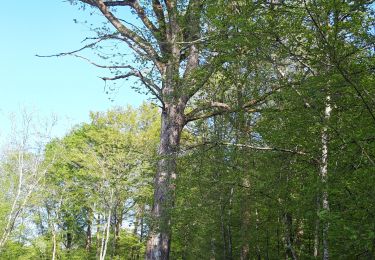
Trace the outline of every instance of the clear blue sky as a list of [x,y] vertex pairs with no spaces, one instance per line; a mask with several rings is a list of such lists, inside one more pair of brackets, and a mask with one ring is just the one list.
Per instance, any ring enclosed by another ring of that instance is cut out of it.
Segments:
[[119,91],[114,97],[114,102],[109,101],[109,96],[105,94],[103,81],[97,77],[109,74],[102,69],[96,68],[82,60],[72,57],[48,58],[37,58],[34,54],[51,54],[78,49],[82,46],[81,41],[87,36],[92,35],[89,28],[81,24],[74,23],[72,19],[85,20],[97,24],[105,21],[99,16],[89,16],[89,10],[83,11],[63,0],[33,0],[20,2],[8,1],[3,1],[0,19],[0,74],[1,78],[0,85],[0,139],[4,137],[9,128],[8,114],[12,112],[17,113],[23,107],[33,110],[42,117],[48,117],[52,112],[58,116],[59,122],[56,132],[59,136],[70,129],[72,125],[88,120],[89,111],[101,111],[109,109],[114,106],[124,106],[129,105],[137,106],[147,98],[137,93],[130,88],[131,81],[124,83]]

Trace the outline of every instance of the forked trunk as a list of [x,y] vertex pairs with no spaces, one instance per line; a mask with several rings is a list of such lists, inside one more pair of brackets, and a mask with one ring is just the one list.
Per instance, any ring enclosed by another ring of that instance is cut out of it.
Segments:
[[158,153],[159,155],[159,159],[157,172],[154,181],[154,198],[153,207],[151,212],[153,221],[147,244],[146,259],[161,260],[169,259],[171,236],[171,210],[174,204],[174,195],[176,175],[176,159],[182,130],[185,122],[183,113],[185,105],[181,101],[177,105],[173,104],[174,105],[165,104],[165,108],[162,110],[160,144]]
[[298,258],[298,257],[295,250],[293,246],[292,229],[292,220],[293,222],[292,215],[288,212],[284,214],[285,230],[285,236],[286,252],[286,256],[290,256],[292,258],[290,259],[297,260]]

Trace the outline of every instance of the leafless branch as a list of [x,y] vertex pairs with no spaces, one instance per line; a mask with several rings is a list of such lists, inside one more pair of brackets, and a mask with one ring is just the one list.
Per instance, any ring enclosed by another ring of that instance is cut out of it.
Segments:
[[107,81],[113,81],[121,79],[125,79],[131,77],[136,77],[140,79],[141,81],[150,92],[164,105],[163,100],[161,94],[161,89],[154,83],[149,79],[145,77],[144,76],[141,71],[135,69],[131,69],[133,70],[129,72],[128,73],[112,77],[100,77],[102,80]]
[[[37,57],[47,58],[50,57],[57,57],[71,55],[78,53],[88,48],[92,48],[93,47],[99,43],[105,40],[111,39],[117,34],[113,34],[109,35],[106,35],[102,37],[98,38],[95,39],[97,39],[96,41],[86,45],[76,50],[68,52],[64,52],[56,54],[48,55],[40,55],[36,54]],[[84,41],[88,39],[90,38],[86,38]]]
[[111,69],[135,69],[132,66],[128,65],[104,65],[98,64],[94,62],[87,58],[80,55],[74,54],[72,54],[72,56],[85,60],[91,64],[95,66],[100,68]]
[[122,24],[118,18],[110,12],[104,1],[100,0],[95,0],[96,5],[98,8],[107,19],[124,38],[132,42],[138,46],[146,53],[148,58],[153,61],[158,68],[162,71],[163,65],[158,54],[151,44],[141,37],[139,35]]
[[[249,113],[258,112],[261,110],[255,108],[256,106],[263,103],[269,96],[273,94],[283,86],[279,86],[268,92],[262,95],[260,98],[251,100],[247,102],[241,107],[232,107],[229,105],[224,103],[212,101],[206,104],[200,106],[194,109],[190,112],[185,115],[187,123],[193,121],[200,119],[205,119],[214,116],[241,111],[242,110]],[[217,110],[205,112],[204,111],[213,109]]]

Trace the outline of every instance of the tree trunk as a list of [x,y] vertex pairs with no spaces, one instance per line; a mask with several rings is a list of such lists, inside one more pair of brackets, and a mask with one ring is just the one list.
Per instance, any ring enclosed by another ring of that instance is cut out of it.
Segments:
[[66,235],[66,249],[69,250],[72,248],[72,242],[73,236],[71,232],[69,230]]
[[[119,255],[120,240],[120,236],[121,228],[123,220],[123,214],[124,210],[123,207],[117,205],[114,211],[115,212],[114,221],[115,222],[114,229],[113,249],[112,252],[115,255]],[[121,209],[118,209],[119,208]]]
[[92,210],[91,208],[88,208],[88,214],[86,235],[86,243],[85,247],[87,251],[89,251],[91,250],[92,242]]
[[233,259],[233,251],[232,236],[231,227],[232,203],[234,190],[232,186],[230,193],[229,205],[228,216],[227,232],[228,236],[228,259]]
[[[250,220],[251,216],[249,204],[250,204],[249,196],[250,196],[247,191],[242,193],[244,197],[242,203],[241,226],[241,238],[242,242],[241,249],[241,254],[240,259],[243,260],[249,260],[250,258],[250,250],[249,246],[250,236],[249,231],[250,233]],[[243,186],[246,187],[250,187],[250,181],[248,176],[246,176],[243,181]]]
[[104,260],[106,256],[108,244],[110,233],[112,212],[113,202],[113,189],[111,189],[110,194],[110,198],[109,205],[105,227],[103,231],[102,243],[101,245],[100,256],[99,260]]
[[101,218],[100,213],[98,213],[97,220],[96,228],[97,226],[96,233],[96,259],[99,259],[100,255],[101,245],[100,241],[100,237],[101,229],[100,231],[101,223]]
[[[318,216],[315,221],[314,239],[314,253],[313,251],[314,258],[316,258],[317,259],[319,255],[319,236],[320,224],[320,220]],[[317,210],[318,214],[320,210],[320,198],[319,193],[316,197],[316,202]]]
[[[160,260],[169,259],[171,236],[171,210],[174,204],[174,196],[176,173],[176,158],[179,147],[181,133],[185,122],[183,113],[186,103],[182,101],[171,104],[165,103],[162,113],[161,120],[161,130],[159,152],[158,150],[159,158],[158,167],[154,182],[154,200],[151,214],[153,221],[147,244],[146,259],[162,259]],[[170,91],[169,95],[172,96]]]
[[56,234],[54,229],[52,229],[52,237],[53,245],[52,256],[52,260],[55,260],[56,258],[57,243],[56,240]]
[[[321,137],[322,147],[322,153],[320,169],[320,174],[322,186],[322,192],[321,196],[322,204],[322,209],[326,215],[329,211],[328,190],[327,184],[328,174],[328,142],[329,138],[327,125],[330,118],[332,109],[330,102],[330,97],[328,94],[326,97],[325,105],[324,124]],[[329,222],[325,219],[323,219],[323,260],[328,260],[329,258],[328,238]]]
[[285,213],[284,217],[285,227],[285,237],[286,251],[286,255],[289,255],[293,260],[297,260],[298,258],[293,246],[292,229],[292,215],[289,213]]

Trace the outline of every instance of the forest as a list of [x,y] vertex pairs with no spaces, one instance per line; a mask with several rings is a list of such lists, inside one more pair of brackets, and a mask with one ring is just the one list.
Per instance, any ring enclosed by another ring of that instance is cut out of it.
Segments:
[[65,4],[103,18],[105,22],[91,25],[92,37],[84,34],[76,50],[39,57],[59,62],[55,57],[72,56],[84,63],[102,69],[104,75],[90,75],[101,79],[108,93],[124,86],[150,97],[139,107],[125,105],[105,111],[91,111],[89,121],[76,125],[63,137],[52,137],[49,132],[55,122],[41,123],[25,111],[0,152],[0,259],[77,259],[218,260],[242,259],[375,259],[375,2],[369,0],[67,0]]

